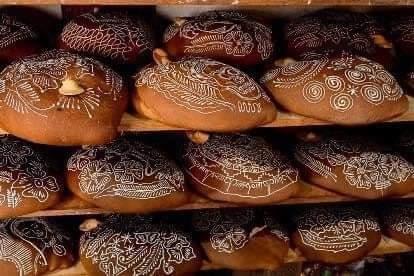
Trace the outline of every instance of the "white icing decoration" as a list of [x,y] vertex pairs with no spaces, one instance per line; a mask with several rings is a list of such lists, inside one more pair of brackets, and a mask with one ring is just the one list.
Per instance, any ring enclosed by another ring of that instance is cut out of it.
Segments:
[[289,242],[289,237],[288,233],[285,228],[269,211],[265,211],[263,217],[265,225],[269,228],[270,232],[275,235],[280,239],[286,242]]
[[254,213],[252,209],[241,209],[239,210],[227,210],[223,211],[217,210],[211,210],[194,213],[193,218],[193,225],[197,231],[208,231],[209,235],[210,243],[213,249],[217,250],[219,252],[232,253],[244,247],[249,240],[249,234],[245,227],[253,221]]
[[49,193],[54,193],[58,192],[62,189],[55,177],[48,175],[49,170],[45,164],[43,158],[31,148],[30,144],[18,139],[9,137],[4,135],[0,135],[0,181],[4,183],[0,187],[0,206],[10,208],[16,208],[20,206],[26,198],[32,198],[40,202],[46,202],[49,197]]
[[[213,135],[205,144],[199,145],[191,143],[188,147],[184,155],[187,162],[186,172],[199,184],[214,190],[219,193],[229,195],[247,198],[259,198],[268,197],[280,191],[297,182],[298,178],[298,170],[294,169],[289,163],[279,152],[273,149],[261,138],[244,135]],[[213,183],[219,181],[227,184],[220,188],[206,184],[207,180]],[[191,170],[197,170],[197,177],[191,174]]]
[[[52,50],[39,55],[22,59],[6,67],[0,74],[0,95],[0,101],[1,105],[14,109],[16,112],[24,114],[33,114],[44,117],[48,117],[47,113],[53,110],[66,110],[84,113],[88,118],[92,118],[95,112],[100,106],[103,97],[110,97],[112,101],[116,101],[122,96],[121,92],[123,84],[121,77],[113,71],[99,62],[92,59],[83,57],[58,50]],[[76,72],[72,78],[77,81],[85,77],[94,77],[97,72],[104,74],[105,80],[100,83],[95,83],[96,87],[86,87],[84,93],[74,96],[66,96],[58,93],[57,89],[59,89],[63,80],[68,79],[68,72],[73,70]],[[52,93],[56,95],[49,95]]]
[[[100,55],[112,59],[128,61],[130,55],[135,51],[141,53],[146,50],[153,48],[153,44],[147,33],[148,30],[140,20],[133,20],[126,15],[114,14],[88,14],[81,15],[76,19],[71,21],[65,26],[61,35],[61,40],[70,48],[77,51],[87,53]],[[77,23],[81,20],[87,23]]]
[[295,156],[298,161],[316,173],[337,183],[338,177],[331,167],[336,167],[341,166],[346,182],[350,185],[358,189],[369,190],[369,189],[380,190],[385,190],[391,187],[395,183],[400,183],[405,181],[409,178],[414,178],[414,166],[410,163],[400,156],[388,153],[374,152],[363,148],[358,142],[354,143],[348,141],[332,138],[313,143],[302,143],[296,146]]
[[328,211],[324,208],[313,208],[306,211],[301,215],[295,218],[297,229],[300,235],[303,244],[319,251],[326,251],[335,253],[344,252],[349,252],[357,250],[365,245],[368,241],[367,237],[363,236],[369,231],[379,232],[380,230],[378,223],[373,218],[370,214],[359,209],[347,208],[336,209]]
[[189,45],[184,45],[184,53],[193,54],[200,54],[212,51],[224,51],[228,55],[243,57],[252,53],[254,49],[259,53],[262,60],[268,59],[271,55],[273,51],[272,36],[272,32],[270,28],[260,23],[245,17],[233,16],[229,13],[212,13],[202,15],[186,21],[179,25],[176,23],[168,27],[164,35],[164,42],[167,42],[178,34],[180,38],[190,40]]
[[412,16],[401,16],[403,17],[398,17],[396,21],[392,26],[391,30],[395,35],[397,40],[400,40],[401,42],[414,43],[414,17]]
[[409,205],[405,205],[401,204],[402,205],[391,206],[393,207],[385,209],[384,222],[390,229],[394,231],[399,232],[405,235],[409,235],[414,237],[414,210],[413,206]]
[[[40,218],[25,218],[23,219],[12,219],[3,221],[0,227],[0,260],[8,261],[14,264],[19,276],[32,275],[36,275],[40,269],[48,265],[47,257],[50,253],[59,256],[63,256],[68,254],[63,242],[70,239],[61,233],[45,220]],[[34,250],[33,254],[31,247]]]
[[0,48],[5,48],[19,41],[32,40],[37,39],[37,36],[32,29],[32,28],[20,22],[9,16],[0,13]]
[[117,197],[135,199],[146,199],[162,197],[177,191],[184,191],[184,176],[178,167],[159,152],[151,147],[139,142],[122,138],[107,145],[101,146],[91,146],[83,149],[74,154],[68,161],[67,168],[70,171],[80,171],[78,178],[79,180],[79,187],[82,192],[96,199],[104,197]]
[[[197,257],[196,256],[190,240],[185,234],[177,231],[163,231],[162,226],[158,226],[156,230],[154,226],[147,229],[124,231],[120,231],[116,230],[111,227],[100,227],[96,230],[84,233],[81,237],[80,244],[80,252],[94,264],[98,264],[99,270],[107,276],[114,276],[123,275],[126,271],[130,270],[131,275],[135,276],[146,275],[153,275],[159,273],[170,275],[175,272],[174,265],[189,261]],[[145,228],[147,227],[140,225],[136,227]]]
[[294,88],[303,86],[302,90],[303,98],[308,102],[312,104],[316,104],[329,97],[330,106],[334,111],[345,112],[353,109],[355,99],[364,100],[366,103],[377,106],[387,101],[398,101],[403,95],[403,91],[394,78],[379,64],[360,57],[347,55],[343,54],[341,58],[331,59],[323,58],[319,60],[297,62],[289,65],[274,69],[266,73],[260,82],[264,83],[270,81],[273,87],[281,90]]
[[203,114],[208,114],[224,111],[242,113],[262,113],[261,99],[270,103],[270,99],[266,94],[254,80],[239,70],[226,64],[209,59],[190,58],[184,60],[147,68],[141,71],[138,75],[135,85],[136,87],[147,86],[152,89],[161,94],[167,99],[184,108]]

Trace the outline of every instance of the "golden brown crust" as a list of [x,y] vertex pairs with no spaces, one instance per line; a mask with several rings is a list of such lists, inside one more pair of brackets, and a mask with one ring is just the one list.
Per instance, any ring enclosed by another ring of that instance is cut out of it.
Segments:
[[0,135],[0,140],[0,183],[1,187],[0,196],[0,218],[14,217],[49,208],[57,203],[61,198],[63,194],[63,187],[60,179],[57,174],[51,167],[50,160],[47,159],[45,154],[37,150],[29,143],[11,136]]
[[199,16],[191,18],[180,18],[167,27],[164,34],[164,42],[167,52],[174,58],[180,58],[184,56],[194,56],[210,58],[222,61],[229,64],[243,66],[250,66],[259,64],[267,60],[272,56],[273,50],[272,32],[269,27],[245,15],[238,12],[228,11],[218,11],[202,14]]
[[137,75],[136,90],[133,96],[133,103],[136,110],[143,115],[152,119],[174,126],[198,130],[224,132],[244,130],[268,123],[275,119],[276,110],[270,99],[254,80],[234,67],[210,59],[194,58],[146,67]]
[[[0,121],[3,128],[7,131],[21,138],[38,143],[57,145],[63,145],[100,144],[109,142],[118,135],[117,128],[127,104],[127,92],[120,76],[97,61],[62,51],[54,50],[18,61],[5,68],[0,75],[0,99],[3,103],[0,109],[2,113]],[[62,92],[62,86],[67,79],[83,89],[80,94],[74,94]]]
[[282,153],[274,149],[261,138],[245,135],[218,135],[212,135],[207,142],[201,145],[190,143],[187,148],[184,155],[185,170],[193,188],[205,196],[215,200],[241,203],[262,204],[281,201],[287,199],[298,191],[298,170],[291,165]]
[[368,141],[364,141],[362,137],[338,136],[331,136],[322,139],[317,142],[302,142],[297,145],[295,149],[295,157],[302,166],[303,177],[311,183],[321,186],[332,191],[359,198],[372,199],[403,195],[413,191],[414,187],[414,166],[397,153],[391,153],[383,150],[379,145],[375,145]]
[[161,153],[155,149],[138,141],[123,137],[105,146],[86,147],[72,155],[68,161],[66,172],[68,187],[73,193],[88,202],[105,209],[125,213],[146,213],[164,210],[180,206],[189,201],[189,196],[184,187],[184,175],[176,164]]
[[352,262],[363,258],[378,245],[381,239],[381,234],[378,222],[373,214],[362,208],[340,207],[329,206],[329,208],[315,207],[302,212],[294,217],[296,229],[291,236],[293,244],[297,247],[307,260],[332,264],[339,264]]
[[386,71],[383,66],[364,58],[343,53],[340,57],[332,58],[323,58],[319,60],[297,62],[268,71],[262,78],[262,82],[278,103],[288,110],[299,114],[335,123],[347,125],[360,125],[383,121],[397,116],[407,111],[408,107],[408,100],[395,78]]

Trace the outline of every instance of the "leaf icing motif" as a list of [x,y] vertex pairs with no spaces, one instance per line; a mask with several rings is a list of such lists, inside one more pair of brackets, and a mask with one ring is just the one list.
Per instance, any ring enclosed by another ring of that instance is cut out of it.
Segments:
[[2,49],[8,47],[17,42],[26,40],[37,39],[37,36],[30,26],[20,22],[9,16],[4,14],[0,14],[0,48]]
[[[135,84],[138,88],[142,86],[147,86],[174,103],[187,109],[203,114],[208,114],[225,111],[232,112],[247,112],[239,109],[231,98],[236,97],[238,102],[242,102],[261,105],[258,101],[263,100],[270,102],[270,98],[265,93],[250,77],[235,68],[213,60],[207,59],[190,58],[182,61],[146,68],[139,73]],[[257,108],[252,112],[260,112],[261,108]]]

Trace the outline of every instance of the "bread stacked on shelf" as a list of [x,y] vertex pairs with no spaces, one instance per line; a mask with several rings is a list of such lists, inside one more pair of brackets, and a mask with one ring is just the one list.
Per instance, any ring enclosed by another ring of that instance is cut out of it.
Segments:
[[269,214],[261,221],[256,217],[255,212],[251,209],[231,209],[227,210],[215,210],[197,211],[193,213],[193,225],[194,229],[199,235],[201,245],[207,257],[210,262],[223,268],[238,270],[276,270],[283,264],[289,248],[289,237],[285,227]]
[[72,250],[74,245],[67,233],[56,223],[47,219],[41,218],[21,218],[19,219],[11,219],[0,221],[0,269],[2,275],[33,276],[43,275],[51,272],[69,267],[75,263],[75,252]]
[[184,187],[184,174],[177,165],[163,154],[154,148],[129,137],[122,137],[107,145],[85,147],[72,155],[67,162],[66,177],[68,187],[74,194],[91,203],[104,209],[120,212],[145,213],[173,208],[187,203],[189,199],[188,193]]

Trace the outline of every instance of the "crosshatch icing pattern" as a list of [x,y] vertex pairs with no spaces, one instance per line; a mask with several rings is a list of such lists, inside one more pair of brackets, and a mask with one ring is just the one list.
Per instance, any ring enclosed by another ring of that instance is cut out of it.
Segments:
[[138,88],[146,86],[161,94],[170,101],[186,109],[202,114],[210,114],[218,112],[251,113],[261,113],[263,109],[260,101],[265,101],[271,103],[270,99],[255,81],[246,74],[235,68],[220,62],[215,61],[211,59],[195,58],[190,58],[181,61],[168,63],[146,68],[139,73],[135,84]]
[[68,160],[67,169],[70,171],[79,171],[78,177],[80,190],[96,199],[107,197],[120,197],[132,199],[142,199],[157,198],[165,196],[177,191],[184,191],[184,176],[176,164],[169,160],[159,152],[153,148],[135,140],[122,138],[108,145],[86,147],[76,153]]
[[[273,149],[261,138],[244,135],[212,135],[205,144],[199,145],[192,143],[189,145],[184,156],[187,161],[186,170],[199,185],[203,185],[220,193],[234,196],[256,198],[267,197],[284,189],[298,181],[298,171],[289,165],[288,161],[280,155],[282,154]],[[228,184],[220,188],[215,187],[208,184],[218,181]],[[192,171],[196,169],[201,176],[194,176]]]

